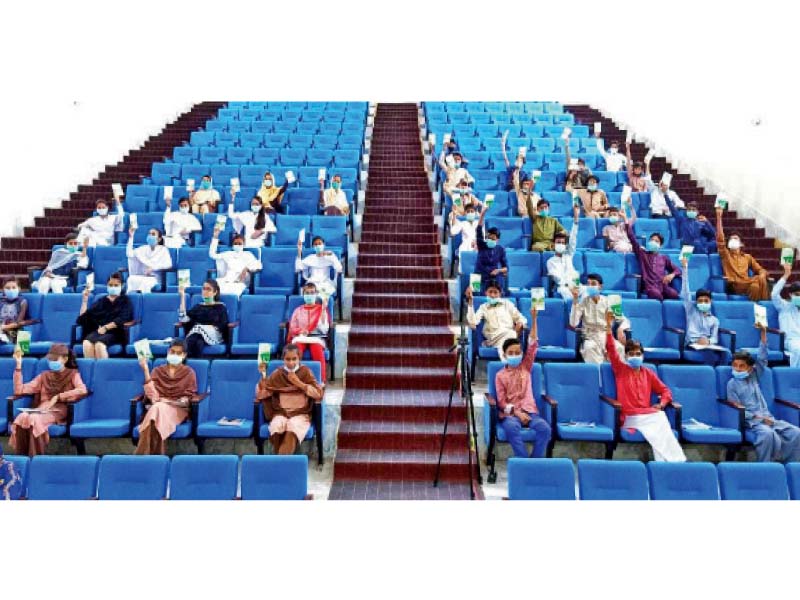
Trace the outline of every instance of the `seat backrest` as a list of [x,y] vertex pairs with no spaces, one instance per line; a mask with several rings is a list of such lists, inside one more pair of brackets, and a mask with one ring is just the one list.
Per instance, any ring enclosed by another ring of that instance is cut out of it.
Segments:
[[307,494],[307,487],[308,457],[304,455],[292,455],[288,456],[274,455],[247,455],[242,457],[241,474],[241,500],[303,500]]
[[296,249],[288,248],[264,247],[262,250],[262,261],[263,267],[258,276],[258,287],[290,287],[293,292],[297,281],[297,276],[295,272],[295,262],[297,255]]
[[[7,356],[6,358],[0,358],[0,398],[4,399],[13,395],[13,377],[16,366],[16,360]],[[34,377],[34,373],[37,363],[37,359],[30,358],[23,358],[22,365],[22,377],[25,382],[29,381]],[[5,411],[2,415],[5,416]]]
[[28,500],[84,500],[96,497],[99,458],[94,456],[56,456],[40,455],[33,458],[30,464],[28,476]]
[[722,500],[787,500],[789,496],[785,468],[780,463],[744,463],[726,462],[717,464],[721,496]]
[[604,290],[621,290],[625,289],[625,255],[613,252],[586,252],[584,255],[585,273],[597,273],[603,277],[604,285]]
[[580,495],[580,500],[649,500],[647,470],[641,461],[632,461],[585,459],[579,459],[578,464],[578,472]]
[[[652,234],[657,233],[663,236],[664,242],[664,247],[668,246],[670,242],[670,235],[669,221],[666,219],[637,219],[633,229],[638,241],[644,246]],[[644,243],[641,241],[644,237]]]
[[70,343],[72,334],[72,328],[79,314],[82,301],[82,294],[46,294],[42,301],[42,321],[35,341],[44,341]]
[[271,295],[243,295],[240,301],[240,324],[237,335],[239,343],[272,343],[274,348],[279,341],[280,337],[279,325],[283,320],[286,302],[285,296]]
[[493,227],[497,227],[500,232],[500,243],[506,248],[512,248],[525,249],[525,240],[523,237],[523,218],[519,217],[493,217],[486,220],[486,229]]
[[508,265],[508,288],[528,289],[541,286],[542,266],[540,253],[524,251],[506,253]]
[[754,311],[752,302],[737,301],[716,301],[712,303],[712,310],[719,320],[720,328],[730,329],[736,332],[736,342],[737,348],[748,347],[758,347],[760,342],[759,337],[759,331],[753,326],[754,320]]
[[790,462],[785,465],[787,480],[791,500],[800,500],[800,463],[794,462]]
[[142,316],[137,338],[142,339],[163,339],[174,336],[174,326],[178,321],[178,310],[180,303],[180,296],[176,293],[161,293],[157,294],[145,294],[142,298]]
[[706,365],[660,365],[658,369],[659,377],[670,389],[673,399],[683,406],[682,417],[684,421],[694,418],[701,422],[711,425],[721,425],[717,397],[716,375],[713,368]]
[[98,500],[157,500],[166,499],[170,462],[168,457],[159,455],[145,456],[105,455],[100,462],[98,489]]
[[665,326],[678,328],[686,332],[686,312],[683,302],[679,300],[666,300],[662,302],[662,308],[663,322]]
[[216,360],[211,365],[211,394],[206,400],[200,403],[199,410],[199,421],[216,421],[222,417],[251,419],[253,414],[253,404],[255,396],[255,390],[260,374],[254,361]]
[[310,244],[311,219],[310,215],[288,215],[278,214],[276,218],[276,225],[277,231],[274,235],[273,244],[276,245],[292,246],[296,247],[300,230],[305,228],[306,234],[306,246]]
[[575,500],[575,475],[572,461],[567,458],[556,458],[533,460],[513,457],[508,460],[508,496],[510,500]]
[[311,232],[312,236],[321,236],[325,241],[326,245],[346,249],[348,244],[347,229],[347,217],[343,216],[330,216],[314,215],[311,219]]
[[[590,248],[594,247],[594,241],[597,235],[596,224],[596,219],[592,218],[579,218],[578,225],[577,244],[577,248]],[[563,217],[559,219],[566,231],[571,232],[573,221],[573,217]]]
[[[781,399],[796,402],[800,399],[800,369],[789,367],[775,367],[773,370],[774,392],[774,396]],[[764,390],[764,385],[766,377],[762,378],[762,393]],[[766,392],[764,392],[765,396],[766,399]]]
[[80,410],[76,407],[75,416],[76,422],[92,419],[129,419],[130,400],[142,394],[144,382],[143,373],[137,361],[133,359],[125,359],[111,358],[96,362],[93,375],[92,393],[84,403]]
[[647,299],[631,299],[625,298],[622,302],[623,314],[630,320],[632,337],[641,342],[644,347],[661,346],[662,330],[662,309],[660,301]]
[[95,249],[93,264],[93,268],[95,275],[95,283],[99,285],[105,285],[110,275],[123,269],[127,268],[128,261],[126,254],[126,248],[118,246],[100,246]]
[[238,457],[234,455],[177,455],[172,459],[170,483],[170,500],[233,500],[236,496],[238,473]]
[[[537,315],[537,329],[540,346],[550,346],[565,347],[569,345],[569,337],[567,333],[567,318],[564,301],[560,298],[545,298],[545,311],[539,311]],[[519,310],[530,323],[530,315],[531,301],[530,296],[519,298]]]
[[647,464],[650,487],[650,497],[654,500],[720,500],[717,471],[713,463],[705,462],[692,462],[678,463],[658,462],[654,461]]
[[598,422],[602,421],[599,400],[599,372],[598,365],[586,363],[546,363],[544,367],[545,387],[546,393],[558,402],[558,418],[560,422],[573,420],[578,421],[591,421]]

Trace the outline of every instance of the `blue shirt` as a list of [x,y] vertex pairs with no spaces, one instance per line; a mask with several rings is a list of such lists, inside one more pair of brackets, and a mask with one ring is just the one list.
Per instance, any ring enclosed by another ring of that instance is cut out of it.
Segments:
[[492,270],[508,267],[507,262],[505,248],[498,243],[493,249],[488,247],[484,238],[483,225],[478,225],[476,233],[476,240],[478,249],[478,253],[475,270],[475,273],[480,273],[483,278],[489,278]]
[[677,231],[683,245],[693,245],[699,253],[707,253],[716,251],[716,232],[714,227],[707,221],[700,221],[688,218],[683,211],[678,211],[670,197],[666,195],[665,200],[675,220]]
[[759,382],[768,363],[768,351],[766,343],[760,343],[756,364],[753,372],[746,378],[742,380],[731,378],[727,384],[727,391],[728,399],[742,404],[745,408],[745,419],[748,427],[752,427],[760,422],[763,417],[775,420],[768,407],[760,387]]
[[779,315],[779,328],[786,333],[786,340],[796,340],[800,341],[800,308],[796,307],[790,302],[782,299],[780,295],[785,285],[786,280],[782,278],[774,285],[771,297],[772,301]]
[[708,339],[710,344],[718,344],[718,339],[719,319],[710,313],[703,313],[697,309],[696,305],[692,300],[688,280],[688,273],[682,277],[681,297],[683,301],[686,315],[686,337],[687,343],[694,343],[699,339],[704,337]]

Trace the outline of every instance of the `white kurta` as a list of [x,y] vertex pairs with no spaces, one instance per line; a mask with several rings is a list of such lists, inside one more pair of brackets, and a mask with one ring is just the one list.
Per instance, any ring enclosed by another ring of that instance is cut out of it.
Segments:
[[192,211],[196,213],[205,213],[210,212],[210,208],[209,204],[213,203],[215,207],[220,201],[220,195],[218,191],[212,188],[208,189],[198,189],[191,198],[192,207]]
[[464,251],[470,251],[477,250],[476,239],[478,220],[472,222],[466,221],[462,221],[457,219],[450,225],[450,235],[455,236],[461,233],[461,243],[458,249],[459,255]]
[[129,237],[126,253],[128,260],[128,270],[127,289],[129,293],[137,292],[150,293],[153,287],[157,285],[159,281],[155,275],[147,275],[148,269],[154,272],[172,268],[172,260],[168,249],[161,244],[151,248],[148,244],[133,250],[133,237]]
[[269,216],[265,216],[265,228],[260,232],[260,236],[254,239],[252,236],[256,231],[255,226],[258,214],[251,211],[241,212],[234,212],[232,203],[228,209],[228,215],[231,220],[236,233],[240,234],[244,228],[245,246],[249,248],[263,247],[268,234],[278,231]]
[[632,428],[638,430],[652,447],[656,461],[677,462],[686,462],[686,457],[679,443],[673,433],[667,417],[662,410],[651,414],[631,415],[627,416],[622,426],[626,428]]
[[[326,254],[320,255],[313,254],[303,259],[297,258],[295,265],[296,272],[301,272],[304,280],[308,282],[314,282],[318,290],[330,296],[335,294],[338,274],[342,273],[343,269],[341,263],[336,255],[330,251],[326,251]],[[334,268],[336,274],[333,279],[330,276],[330,267]]]
[[248,251],[237,252],[232,250],[218,253],[218,239],[212,239],[209,251],[209,256],[216,261],[217,269],[217,282],[220,286],[221,293],[241,296],[245,288],[245,283],[240,280],[242,272],[246,270],[250,273],[260,270],[262,266],[261,261]]
[[614,153],[605,151],[602,138],[596,138],[596,145],[599,152],[604,158],[606,165],[606,170],[610,172],[617,172],[623,170],[627,163],[626,156],[618,152]]
[[[64,289],[68,283],[68,278],[65,276],[49,274],[51,275],[42,275],[32,286],[41,294],[46,294],[51,291],[57,294],[63,293]],[[81,256],[75,262],[75,267],[79,269],[87,269],[89,265],[89,258],[85,255]]]
[[84,239],[89,238],[89,247],[104,246],[109,246],[114,244],[114,233],[123,231],[124,219],[124,210],[121,202],[117,202],[117,210],[115,214],[110,213],[104,217],[99,216],[94,216],[88,219],[79,225],[78,242],[83,244]]
[[163,220],[165,235],[165,245],[169,248],[180,248],[184,246],[189,237],[192,232],[198,232],[202,230],[202,225],[199,219],[191,213],[187,214],[183,214],[179,212],[172,212],[168,206],[165,211]]
[[507,339],[512,339],[517,337],[515,326],[521,324],[523,328],[527,325],[527,321],[512,302],[504,298],[500,304],[495,305],[484,303],[475,311],[473,305],[469,302],[467,313],[467,320],[470,328],[476,329],[480,321],[484,321],[483,334],[486,342],[497,349],[500,359],[504,359],[503,344]]
[[346,194],[342,189],[334,190],[331,188],[327,188],[323,194],[323,208],[335,207],[344,214],[349,214],[349,205]]
[[566,251],[560,255],[555,255],[549,258],[546,264],[547,272],[548,276],[553,280],[558,292],[565,300],[570,301],[572,300],[571,286],[575,286],[575,281],[579,276],[578,272],[574,267],[573,258],[576,251],[578,227],[578,223],[576,220],[572,226]]
[[[577,303],[572,304],[570,315],[570,326],[575,327],[582,323],[584,341],[580,351],[585,363],[600,364],[607,361],[605,353],[605,340],[606,330],[605,316],[609,308],[608,297],[600,295],[596,303],[592,298],[588,297]],[[624,359],[624,347],[619,341],[614,340],[619,356]],[[620,322],[620,328],[625,329],[630,329],[630,323],[624,316]]]
[[[658,186],[653,186],[650,190],[651,197],[650,208],[652,216],[657,215],[668,216],[671,214],[664,198],[664,194]],[[670,189],[667,189],[667,194],[677,208],[685,208],[684,203],[677,193]]]

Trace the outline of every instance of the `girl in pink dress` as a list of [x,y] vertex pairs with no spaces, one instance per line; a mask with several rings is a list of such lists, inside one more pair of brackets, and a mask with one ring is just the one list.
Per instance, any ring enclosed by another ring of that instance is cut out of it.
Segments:
[[311,359],[320,363],[321,369],[321,382],[327,381],[325,356],[326,340],[330,327],[331,320],[328,309],[328,297],[323,295],[320,303],[316,302],[318,297],[316,285],[308,282],[303,288],[303,294],[304,304],[295,309],[291,317],[288,328],[287,343],[293,343],[298,347],[301,359],[306,349],[310,351]]

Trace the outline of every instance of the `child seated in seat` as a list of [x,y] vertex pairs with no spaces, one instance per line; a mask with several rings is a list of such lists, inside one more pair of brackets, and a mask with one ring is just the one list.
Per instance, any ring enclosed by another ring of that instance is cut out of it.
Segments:
[[22,328],[26,319],[28,306],[26,300],[20,297],[20,292],[19,285],[16,279],[12,277],[5,280],[3,289],[4,294],[0,301],[0,342],[7,344],[16,344],[17,335],[17,331]]
[[165,245],[169,248],[181,248],[188,242],[192,233],[202,231],[202,225],[199,219],[190,212],[191,206],[188,197],[181,197],[178,203],[179,211],[176,213],[171,211],[171,205],[172,199],[165,199],[166,207],[163,220],[165,232]]
[[76,234],[68,234],[65,239],[64,247],[54,250],[48,263],[35,285],[39,293],[46,294],[51,292],[61,294],[67,285],[72,269],[87,269],[89,265],[87,250],[90,241],[88,237],[84,237],[82,247]]
[[255,196],[251,199],[249,212],[234,212],[235,192],[232,192],[232,201],[228,208],[228,216],[231,221],[237,235],[243,236],[244,242],[244,247],[249,248],[263,247],[269,233],[275,233],[277,229],[267,213],[268,212],[259,196]]
[[468,287],[465,295],[467,303],[467,321],[470,328],[475,330],[481,321],[485,321],[483,329],[484,345],[497,348],[501,360],[504,356],[504,344],[507,339],[516,339],[527,324],[526,320],[512,302],[502,298],[502,290],[496,282],[489,282],[486,287],[487,302],[480,306],[477,312],[474,310],[472,289]]
[[483,225],[488,208],[483,206],[476,230],[476,242],[478,253],[474,272],[481,275],[481,294],[485,294],[490,281],[494,282],[501,289],[505,289],[505,283],[508,271],[508,264],[504,247],[498,244],[500,237],[500,232],[496,227],[489,228],[484,239]]
[[320,204],[325,215],[342,216],[348,215],[350,211],[349,205],[346,194],[341,188],[341,175],[335,174],[331,180],[331,187],[326,190],[324,186],[324,179],[319,179],[320,187]]
[[[325,249],[325,243],[323,237],[315,236],[312,241],[313,254],[305,258],[302,257],[302,242],[298,240],[298,254],[295,264],[295,271],[302,274],[304,280],[315,284],[317,290],[329,296],[335,295],[337,290],[337,279],[343,268],[337,256],[331,251]],[[333,278],[329,275],[332,267],[335,273]]]
[[308,282],[303,287],[303,305],[298,307],[294,310],[289,322],[288,329],[287,342],[295,344],[298,348],[301,358],[307,348],[311,355],[311,359],[320,363],[322,382],[326,381],[326,363],[325,359],[326,337],[330,329],[331,319],[328,309],[329,296],[322,294],[318,294],[316,286],[313,282]]

